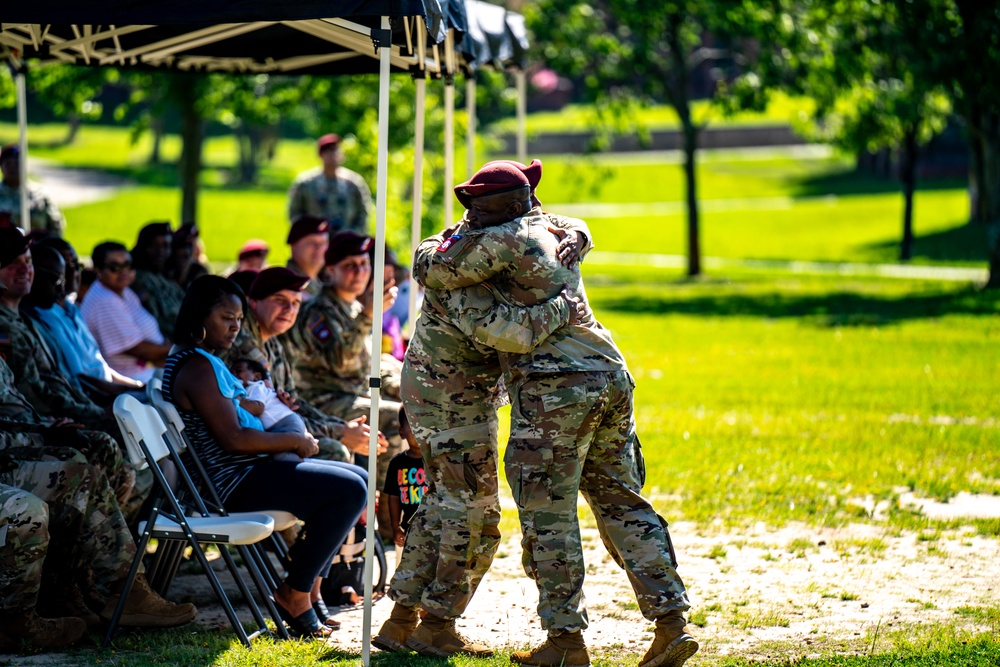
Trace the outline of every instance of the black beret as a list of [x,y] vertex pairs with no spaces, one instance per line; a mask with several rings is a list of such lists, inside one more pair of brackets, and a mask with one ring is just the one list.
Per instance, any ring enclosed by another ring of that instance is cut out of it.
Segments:
[[369,236],[361,235],[351,231],[340,231],[331,238],[329,247],[325,255],[325,265],[332,266],[349,257],[359,255],[368,255],[374,240]]
[[30,244],[30,240],[24,236],[19,228],[13,227],[4,227],[0,229],[0,267],[4,267],[14,262],[16,258],[25,253]]
[[296,273],[284,267],[270,267],[259,272],[247,292],[248,297],[257,300],[263,299],[283,290],[301,291],[309,281],[309,278]]
[[291,227],[286,241],[288,245],[292,245],[306,236],[317,234],[325,234],[329,232],[329,223],[324,219],[312,216],[303,216],[296,219],[293,223]]

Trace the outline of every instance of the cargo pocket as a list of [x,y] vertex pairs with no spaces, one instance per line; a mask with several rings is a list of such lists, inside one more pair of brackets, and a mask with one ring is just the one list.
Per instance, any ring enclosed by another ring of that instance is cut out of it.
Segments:
[[571,405],[585,402],[587,397],[587,388],[582,385],[573,385],[575,386],[562,387],[546,391],[538,397],[539,407],[539,411],[542,413],[548,412]]
[[433,458],[445,454],[459,453],[475,447],[497,443],[497,424],[495,420],[490,422],[458,427],[437,432],[427,439],[427,445]]
[[547,442],[540,439],[530,439],[521,438],[509,440],[506,456],[506,472],[514,500],[520,509],[533,510],[549,506],[552,502],[551,490],[552,452],[547,446]]

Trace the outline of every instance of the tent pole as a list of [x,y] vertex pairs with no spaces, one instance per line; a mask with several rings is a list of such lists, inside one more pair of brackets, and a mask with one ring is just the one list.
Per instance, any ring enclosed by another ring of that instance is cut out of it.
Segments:
[[25,71],[27,67],[23,60],[18,59],[12,62],[16,65],[15,84],[16,82],[17,112],[19,131],[19,173],[20,185],[19,189],[20,205],[20,216],[21,226],[26,234],[31,231],[31,223],[28,196],[27,177],[27,124]]
[[474,72],[470,72],[466,79],[466,103],[467,121],[466,144],[467,169],[466,180],[470,179],[476,170],[476,160],[475,143],[477,119],[476,98],[476,81]]
[[445,178],[444,197],[444,227],[448,227],[454,223],[453,203],[454,199],[452,189],[455,185],[454,174],[454,83],[453,76],[450,72],[445,78],[444,103],[445,120],[444,125]]
[[517,99],[517,130],[516,142],[517,160],[523,164],[527,164],[526,121],[526,76],[524,70],[519,70],[515,72],[515,76]]
[[[411,233],[411,268],[413,264],[412,256],[422,239],[421,223],[422,219],[422,178],[424,143],[425,102],[426,79],[422,71],[416,81],[416,97],[414,149],[414,166]],[[413,332],[417,315],[416,308],[418,291],[416,281],[411,277],[410,284],[407,323],[408,331]]]
[[[371,430],[369,445],[368,470],[369,479],[366,518],[365,582],[362,657],[364,667],[370,666],[373,586],[373,547],[375,536],[375,496],[377,481],[380,381],[380,357],[383,314],[383,299],[387,198],[388,134],[389,104],[389,83],[391,43],[380,46],[378,130],[375,257],[373,271],[373,313],[370,374],[371,404],[369,423]],[[390,29],[389,17],[383,16],[381,20],[381,29],[386,32]]]

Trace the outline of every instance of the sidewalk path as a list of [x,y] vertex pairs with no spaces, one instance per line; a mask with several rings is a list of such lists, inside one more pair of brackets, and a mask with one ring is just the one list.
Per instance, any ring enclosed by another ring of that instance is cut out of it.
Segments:
[[107,172],[91,169],[81,169],[62,166],[48,160],[31,157],[29,161],[29,171],[33,180],[39,182],[50,197],[61,209],[111,198],[122,189],[133,184],[130,180]]

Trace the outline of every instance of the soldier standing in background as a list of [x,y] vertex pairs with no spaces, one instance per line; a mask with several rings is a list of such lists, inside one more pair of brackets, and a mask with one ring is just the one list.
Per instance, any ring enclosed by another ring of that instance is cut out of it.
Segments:
[[[577,494],[582,493],[594,512],[603,542],[616,562],[626,570],[643,615],[656,623],[654,642],[640,662],[640,667],[680,667],[699,647],[685,629],[684,611],[690,609],[686,589],[676,571],[676,560],[666,524],[640,492],[644,481],[644,464],[634,422],[632,393],[635,384],[609,332],[597,322],[588,306],[584,320],[556,331],[528,355],[500,354],[511,405],[511,433],[504,466],[521,521],[524,567],[539,589],[538,614],[549,638],[535,650],[513,653],[512,661],[537,667],[582,666],[591,662],[581,631],[589,625],[583,600],[584,566],[577,513]],[[490,163],[454,190],[467,212],[469,232],[445,240],[425,276],[418,276],[429,289],[452,289],[488,281],[508,302],[531,305],[550,297],[568,285],[571,294],[587,303],[580,274],[560,265],[550,229],[552,217],[530,203],[530,184],[523,171],[508,164]]]
[[348,230],[362,235],[368,233],[368,218],[372,203],[369,187],[359,174],[342,166],[344,157],[341,148],[341,137],[336,134],[326,134],[318,139],[317,146],[322,165],[302,173],[294,181],[289,192],[288,215],[290,223],[305,215],[326,219],[329,223],[331,236],[340,231]]
[[60,237],[65,233],[65,220],[60,210],[38,186],[28,183],[22,184],[20,178],[20,150],[18,146],[11,144],[0,149],[0,172],[2,172],[2,183],[0,183],[0,218],[6,218],[14,226],[24,226],[21,219],[20,187],[27,187],[29,213],[32,229],[46,230],[50,235]]

